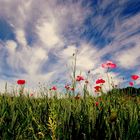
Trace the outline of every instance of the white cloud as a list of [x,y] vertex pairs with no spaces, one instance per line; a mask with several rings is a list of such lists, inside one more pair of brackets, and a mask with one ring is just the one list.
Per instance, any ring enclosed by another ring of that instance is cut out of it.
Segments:
[[38,48],[34,49],[34,54],[33,52],[34,57],[39,59],[40,60],[47,59],[48,58],[46,50],[44,50],[44,49],[40,47],[41,48],[37,47]]
[[24,28],[28,21],[30,17],[29,17],[31,5],[32,0],[20,0],[22,1],[16,0],[11,0],[13,1],[9,0],[0,0],[0,17],[2,17],[8,22],[15,28]]
[[92,46],[91,46],[88,44],[82,44],[80,48],[79,49],[79,50],[77,58],[77,67],[82,70],[84,71],[85,70],[89,70],[94,68],[96,64],[101,60],[99,58],[96,62],[95,59],[97,55],[97,49],[96,49]]
[[43,23],[43,25],[37,25],[37,32],[41,41],[45,44],[47,48],[55,47],[53,46],[56,45],[62,42],[61,41],[61,40],[57,32],[57,28],[56,28],[54,23]]
[[73,55],[76,51],[77,50],[76,45],[71,45],[67,46],[67,48],[65,48],[59,52],[58,56],[63,59],[63,58],[66,59],[67,59]]
[[33,48],[30,54],[33,55],[29,58],[30,60],[30,62],[28,62],[32,64],[31,65],[29,63],[28,71],[27,69],[28,74],[37,74],[39,72],[40,74],[40,69],[42,68],[42,64],[48,60],[48,55],[46,51],[47,50],[45,50],[41,48],[35,48],[37,49]]
[[[64,50],[59,51],[58,56],[59,57],[61,61],[63,61],[69,65],[71,65],[74,60],[73,54],[75,54],[77,50],[77,54],[76,60],[77,68],[79,70],[83,70],[81,71],[87,70],[85,71],[92,69],[97,66],[100,61],[100,59],[97,59],[98,57],[97,51],[99,51],[94,47],[90,45],[91,44],[81,42],[81,44],[79,48],[76,47],[76,45],[67,46],[69,47],[62,49]],[[95,60],[96,58],[96,61]]]
[[15,42],[13,43],[14,42],[10,43],[7,43],[8,56],[6,59],[7,62],[9,66],[10,66],[14,69],[19,72],[21,71],[21,69],[26,71],[30,76],[30,74],[34,74],[38,72],[39,72],[40,68],[45,61],[47,61],[48,58],[46,50],[45,50],[42,48],[37,47],[37,48],[35,47],[31,48],[27,46],[20,49],[20,51],[15,49],[16,48],[12,49],[11,48],[14,43],[15,47],[16,46]]
[[139,46],[135,46],[137,47],[133,47],[129,49],[122,50],[121,52],[117,53],[116,52],[116,57],[115,57],[118,62],[121,66],[121,67],[129,69],[133,69],[131,68],[134,67],[139,64],[139,62],[138,58],[140,57]]
[[27,43],[24,30],[20,29],[16,29],[16,38],[18,43],[22,46],[26,46],[27,44]]
[[6,40],[6,45],[8,49],[9,52],[10,50],[10,53],[14,53],[15,52],[17,47],[17,43],[16,42],[12,40],[8,40],[7,42]]

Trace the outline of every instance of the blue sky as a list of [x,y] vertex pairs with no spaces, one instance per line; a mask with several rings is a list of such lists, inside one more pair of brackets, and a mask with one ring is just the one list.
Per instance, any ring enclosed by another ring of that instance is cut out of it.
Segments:
[[[126,83],[130,81],[130,75],[135,74],[140,75],[140,8],[140,0],[67,0],[13,0],[0,0],[0,77],[1,89],[6,81],[15,84],[17,79],[25,79],[29,87],[32,87],[38,84],[38,82],[44,83],[52,83],[60,86],[60,83],[70,83],[70,68],[72,60],[72,55],[78,48],[77,69],[77,75],[81,70],[82,75],[86,75],[87,71],[91,69],[91,79],[94,83],[96,79],[101,77],[105,78],[105,70],[101,68],[101,64],[109,60],[113,61],[118,66],[116,70],[111,71],[111,76],[115,78],[116,84]],[[140,85],[140,81],[136,84]]]

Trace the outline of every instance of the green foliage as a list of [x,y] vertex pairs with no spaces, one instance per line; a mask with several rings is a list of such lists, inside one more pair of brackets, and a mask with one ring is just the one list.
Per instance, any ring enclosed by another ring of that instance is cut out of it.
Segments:
[[[85,97],[76,98],[72,96],[67,98],[63,98],[59,99],[54,97],[50,98],[44,96],[43,98],[33,98],[22,96],[18,97],[6,95],[0,95],[0,139],[3,140],[28,140],[40,140],[38,139],[47,140],[57,140],[55,139],[62,140],[98,140],[102,139],[109,140],[138,140],[140,136],[140,96],[133,97],[129,95],[123,94],[118,91],[112,91],[112,95],[105,94],[100,97],[95,98],[88,95]],[[95,105],[97,101],[100,104]]]

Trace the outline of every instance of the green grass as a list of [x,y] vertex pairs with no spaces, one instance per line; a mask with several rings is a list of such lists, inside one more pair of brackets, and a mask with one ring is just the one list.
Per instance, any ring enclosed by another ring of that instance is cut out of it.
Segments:
[[[116,90],[111,92],[111,96],[108,94],[100,96],[102,97],[95,98],[91,96],[84,96],[83,98],[77,99],[73,96],[66,98],[57,99],[56,97],[50,98],[46,96],[42,98],[36,98],[24,96],[14,97],[16,96],[10,96],[6,94],[0,96],[0,140],[36,140],[40,139],[45,140],[57,139],[58,140],[113,140],[139,140],[140,136],[140,96],[132,97],[133,96],[123,94]],[[100,103],[96,107],[96,102]]]

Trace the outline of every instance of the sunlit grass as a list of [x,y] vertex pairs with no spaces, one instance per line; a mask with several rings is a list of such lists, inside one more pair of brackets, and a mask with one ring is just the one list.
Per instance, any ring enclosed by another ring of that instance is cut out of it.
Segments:
[[21,96],[17,97],[5,95],[0,95],[0,139],[5,140],[11,139],[15,140],[24,139],[58,139],[85,139],[89,140],[96,139],[94,140],[101,139],[134,139],[132,138],[138,139],[140,136],[140,126],[139,122],[140,118],[140,96],[133,97],[130,95],[126,95],[116,90],[112,91],[111,97],[107,94],[96,98],[92,96],[86,96],[86,98],[80,97],[81,98],[76,98],[72,96],[67,98],[57,99],[57,97],[49,98],[47,96],[42,98],[35,98],[27,96]]

